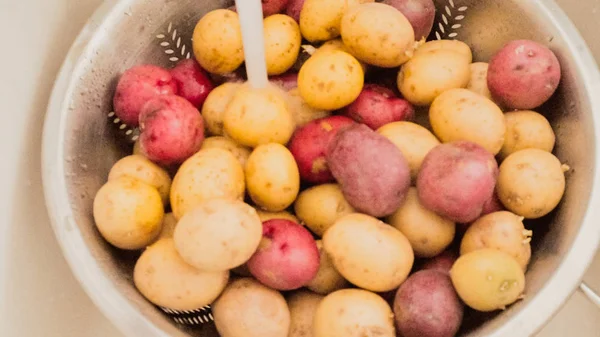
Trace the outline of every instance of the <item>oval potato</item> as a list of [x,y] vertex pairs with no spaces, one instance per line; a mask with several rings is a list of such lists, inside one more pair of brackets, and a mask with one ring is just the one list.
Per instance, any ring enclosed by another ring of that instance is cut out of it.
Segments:
[[236,143],[232,140],[228,138],[220,136],[216,136],[207,138],[203,141],[202,148],[200,149],[218,148],[226,150],[230,152],[237,158],[240,163],[242,167],[245,167],[247,160],[252,150]]
[[324,248],[322,240],[318,240],[316,243],[319,250],[320,258],[320,265],[316,276],[311,282],[307,284],[307,288],[318,294],[326,295],[341,289],[350,287],[350,283],[336,270],[331,259]]
[[141,155],[130,155],[121,159],[114,164],[109,173],[108,180],[112,180],[124,176],[126,176],[137,179],[157,189],[165,206],[169,201],[169,195],[172,181],[168,172],[145,157]]
[[318,307],[324,296],[322,296],[306,290],[301,290],[294,293],[288,297],[287,302],[289,307],[291,318],[290,330],[287,336],[290,337],[314,337],[313,330],[313,323],[315,314]]
[[465,43],[461,41],[457,40],[451,40],[444,39],[440,40],[435,40],[429,41],[423,44],[417,48],[413,55],[415,57],[433,51],[441,50],[448,51],[452,51],[457,53],[463,56],[465,61],[470,64],[472,61],[472,52],[470,47]]
[[209,94],[202,108],[202,112],[201,113],[204,119],[205,124],[210,134],[216,136],[225,136],[224,127],[224,114],[227,107],[231,101],[236,91],[241,87],[241,83],[226,82],[213,89]]
[[305,0],[300,15],[300,19],[299,23],[302,36],[310,42],[314,42],[325,41],[333,39],[340,35],[340,29],[342,18],[345,12],[351,7],[359,4],[360,0]]
[[264,18],[264,25],[265,53],[268,75],[278,75],[282,74],[291,68],[295,63],[300,51],[301,39],[300,28],[294,19],[286,15],[280,14],[275,14]]
[[299,194],[294,206],[296,214],[307,227],[314,233],[320,237],[322,237],[328,228],[332,226],[336,220],[345,215],[356,212],[355,210],[348,202],[345,198],[338,184],[322,184],[310,188]]
[[537,148],[551,153],[555,144],[556,137],[551,125],[545,117],[537,112],[525,110],[526,111],[513,111],[505,113],[506,128],[505,141],[500,152],[501,157],[504,158],[517,151],[529,148]]

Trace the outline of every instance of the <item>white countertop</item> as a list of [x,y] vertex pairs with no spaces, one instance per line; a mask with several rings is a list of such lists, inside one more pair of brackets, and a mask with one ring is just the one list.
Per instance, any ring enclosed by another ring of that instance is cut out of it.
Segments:
[[[73,277],[61,254],[48,222],[42,191],[40,172],[40,142],[45,108],[54,78],[65,54],[80,29],[101,0],[0,0],[0,108],[0,132],[3,140],[0,144],[0,184],[2,188],[0,198],[0,337],[121,337],[120,333],[96,309]],[[579,337],[598,336],[600,332],[600,310],[577,292],[538,337],[555,337],[573,334]],[[597,34],[600,0],[574,2],[569,0],[562,0],[558,3],[569,4],[566,10],[570,16],[578,16],[577,24],[589,42]],[[586,279],[595,288],[600,290],[600,258],[597,258]],[[600,61],[600,42],[591,47]]]

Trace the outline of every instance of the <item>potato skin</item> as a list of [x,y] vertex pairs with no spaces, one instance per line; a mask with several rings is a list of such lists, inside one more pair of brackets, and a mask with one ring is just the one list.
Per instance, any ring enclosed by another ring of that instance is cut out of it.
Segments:
[[472,52],[469,46],[465,43],[461,41],[457,40],[451,40],[444,39],[440,40],[435,40],[429,41],[425,43],[418,47],[413,56],[414,57],[433,51],[452,51],[457,53],[463,56],[465,61],[470,64],[472,61]]
[[383,86],[371,84],[366,84],[358,98],[351,104],[344,109],[344,114],[356,121],[364,124],[375,130],[387,124],[398,121],[412,120],[415,112],[413,106],[407,101],[397,97],[393,91]]
[[330,40],[339,36],[342,18],[345,12],[351,7],[359,4],[359,0],[305,0],[302,8],[300,12],[299,22],[301,31],[303,37],[310,42],[317,42]]
[[419,270],[436,270],[444,273],[449,274],[450,271],[453,265],[458,258],[458,254],[452,250],[447,250],[442,253],[430,259],[425,260],[421,266]]
[[278,212],[267,212],[262,210],[258,208],[256,208],[257,213],[261,221],[261,222],[265,222],[269,220],[276,219],[284,219],[292,221],[300,224],[300,220],[294,215],[286,211]]
[[209,134],[215,136],[225,136],[224,127],[224,114],[227,107],[231,101],[236,91],[240,88],[241,84],[232,82],[226,82],[213,89],[205,101],[201,112],[203,117]]
[[297,22],[300,22],[300,16],[305,0],[289,0],[288,6],[287,6],[286,10],[286,14],[291,17]]
[[556,138],[552,127],[546,118],[537,112],[524,110],[526,111],[515,111],[504,113],[505,120],[507,125],[504,144],[500,152],[501,157],[504,158],[515,152],[528,148],[537,148],[551,153],[554,147]]
[[236,143],[232,140],[228,138],[220,136],[213,136],[205,139],[202,145],[201,149],[218,148],[223,149],[228,151],[236,157],[240,163],[242,167],[245,167],[247,161],[252,151],[248,148],[240,145]]
[[484,62],[477,62],[470,65],[471,71],[471,77],[469,83],[466,88],[471,91],[492,100],[492,96],[490,91],[487,85],[487,76],[489,64]]
[[332,113],[328,110],[318,109],[310,106],[302,97],[298,88],[297,87],[288,91],[286,96],[288,104],[293,116],[297,128],[302,127],[315,120],[323,118],[330,117]]
[[330,257],[324,249],[322,240],[318,240],[316,243],[320,256],[320,260],[319,269],[316,276],[314,277],[312,281],[307,284],[307,288],[318,294],[326,295],[338,290],[351,287],[350,283],[344,279],[344,277],[336,270]]
[[324,296],[305,290],[300,290],[290,295],[287,299],[291,317],[290,331],[288,337],[314,337],[313,330],[313,323],[315,314],[318,307]]
[[338,184],[322,184],[307,189],[300,193],[294,204],[295,213],[310,230],[318,236],[322,237],[328,228],[334,224],[336,220],[348,214],[357,212],[348,202],[345,198],[343,193]]
[[265,53],[267,66],[267,71],[269,75],[278,75],[282,74],[291,68],[295,63],[300,51],[301,39],[300,29],[297,23],[289,16],[281,14],[275,14],[264,18]]
[[384,0],[383,3],[392,6],[397,9],[407,18],[414,30],[415,40],[426,39],[429,35],[433,26],[435,18],[435,6],[432,0]]

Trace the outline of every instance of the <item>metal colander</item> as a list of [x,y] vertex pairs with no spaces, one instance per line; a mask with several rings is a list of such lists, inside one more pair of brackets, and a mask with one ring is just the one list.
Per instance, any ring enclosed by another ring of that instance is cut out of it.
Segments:
[[[163,311],[146,301],[136,290],[132,281],[132,270],[138,254],[116,250],[104,241],[95,228],[92,215],[92,204],[95,193],[102,186],[113,163],[130,152],[138,131],[123,124],[110,113],[116,80],[124,70],[136,64],[149,63],[170,67],[180,59],[191,57],[191,34],[198,19],[212,9],[229,7],[233,1],[217,0],[108,0],[98,10],[84,29],[67,56],[49,104],[43,139],[43,178],[48,209],[57,238],[76,277],[99,308],[128,336],[187,336],[210,337],[217,336],[207,308],[198,310],[206,319],[196,325],[194,313]],[[553,214],[528,225],[534,228],[533,256],[528,273],[525,299],[496,315],[479,315],[469,312],[462,336],[529,336],[539,329],[559,308],[577,287],[600,242],[600,210],[594,206],[600,204],[597,137],[600,130],[600,85],[598,69],[585,43],[561,10],[550,0],[436,0],[437,13],[432,38],[461,40],[471,45],[475,61],[486,61],[507,41],[515,39],[532,39],[547,45],[557,54],[563,69],[562,83],[554,97],[539,110],[549,118],[557,136],[555,154],[572,168],[567,177],[567,189],[562,203]]]

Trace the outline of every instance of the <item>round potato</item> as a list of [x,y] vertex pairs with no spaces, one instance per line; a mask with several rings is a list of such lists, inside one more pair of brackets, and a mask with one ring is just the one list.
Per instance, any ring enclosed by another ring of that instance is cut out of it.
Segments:
[[469,141],[478,144],[494,155],[498,154],[504,143],[506,128],[506,124],[502,110],[489,99],[465,89],[452,89],[443,93],[436,98],[430,108],[429,115],[430,121],[434,134],[444,143],[456,141]]
[[371,291],[380,292],[390,291],[397,288],[408,276],[414,262],[414,254],[409,241],[401,232],[373,217],[357,213],[353,213],[338,219],[335,223],[325,234],[323,238],[324,248],[331,258],[335,267],[344,278],[357,286]]
[[238,68],[244,62],[244,56],[241,29],[238,14],[228,9],[216,9],[203,16],[197,24],[193,33],[193,51],[196,58],[200,65],[206,70],[212,73],[220,74],[224,74],[232,72]]
[[283,210],[292,205],[299,192],[300,186],[300,180],[299,171],[293,156],[287,148],[280,144],[272,143],[257,147],[250,156],[247,163],[245,171],[248,193],[256,205],[267,211],[274,212],[278,212]]
[[118,248],[126,250],[137,250],[145,247],[154,241],[161,231],[161,226],[164,214],[163,204],[159,193],[157,189],[139,180],[127,176],[123,176],[109,181],[100,188],[95,197],[93,205],[93,214],[96,225],[100,233],[109,243]]
[[361,65],[358,60],[348,53],[338,50],[334,50],[330,52],[320,53],[309,58],[300,70],[298,80],[298,88],[301,96],[307,104],[316,109],[329,110],[334,110],[339,109],[353,102],[360,94],[363,88],[364,82],[364,73]]
[[254,208],[240,201],[224,199],[211,199],[199,204],[180,219],[174,233],[175,244],[178,252],[187,263],[199,269],[207,271],[214,271],[229,270],[240,266],[248,261],[257,249],[262,237],[262,223]]
[[305,0],[300,15],[300,19],[299,23],[302,36],[310,42],[314,42],[325,41],[333,39],[340,35],[340,29],[342,18],[345,12],[351,7],[359,4],[360,0]]
[[223,149],[212,148],[201,150],[185,162],[179,169],[174,177],[170,195],[172,211],[178,220],[187,212],[192,209],[203,201],[215,198],[243,199],[245,190],[244,171],[241,165],[234,155],[228,151]]
[[290,69],[295,63],[300,51],[301,39],[300,28],[294,19],[286,15],[280,14],[276,14],[266,17],[264,21],[265,57],[266,57],[267,71],[269,75],[279,75]]
[[497,185],[497,194],[503,205],[511,212],[529,219],[535,219],[545,216],[557,207],[564,194],[566,184],[564,170],[566,169],[553,154],[539,149],[532,148],[519,151],[512,154],[505,159],[500,167]]
[[173,238],[175,229],[177,225],[177,220],[173,214],[174,213],[168,213],[164,215],[162,225],[161,231],[156,241],[167,238]]
[[278,292],[268,288],[250,278],[243,278],[231,282],[213,305],[212,310],[216,327],[221,337],[287,337],[290,329],[290,311],[284,297]]
[[537,148],[551,153],[555,144],[555,135],[551,125],[545,117],[537,112],[524,110],[526,111],[514,111],[505,113],[506,128],[505,141],[500,153],[501,157],[504,158],[517,151],[529,148]]
[[318,306],[324,297],[306,290],[301,290],[294,293],[288,297],[287,302],[289,307],[291,318],[290,330],[287,336],[290,337],[314,337],[313,330],[313,323],[315,314]]
[[167,171],[141,155],[131,155],[121,159],[114,164],[109,173],[108,180],[111,180],[125,176],[137,179],[157,189],[165,206],[169,201],[169,195],[172,181]]
[[457,40],[449,40],[444,39],[440,40],[435,40],[429,41],[423,44],[417,48],[413,55],[415,57],[433,51],[442,50],[455,52],[463,56],[465,61],[470,64],[472,61],[472,52],[469,46],[465,43],[461,41]]
[[407,61],[412,55],[415,44],[415,39],[413,27],[405,16],[395,8],[389,5],[381,3],[365,3],[349,9],[344,15],[341,22],[341,35],[344,43],[352,55],[364,62],[377,66],[387,68],[398,67]]
[[202,149],[217,148],[223,149],[228,151],[232,153],[236,157],[240,163],[242,167],[245,167],[247,160],[250,155],[251,151],[249,148],[242,146],[236,143],[232,140],[228,138],[220,136],[216,136],[214,137],[210,137],[205,139],[202,145]]
[[320,266],[316,276],[311,282],[307,284],[307,288],[308,288],[318,294],[326,295],[338,290],[350,287],[350,283],[336,270],[331,259],[325,250],[322,241],[318,240],[316,243],[319,250],[320,258]]
[[396,333],[394,323],[394,316],[390,307],[383,298],[371,292],[359,289],[344,289],[335,292],[325,297],[319,305],[315,314],[314,325],[314,337],[357,337],[364,336],[395,337]]
[[322,237],[327,229],[333,225],[336,220],[345,215],[356,212],[355,210],[346,200],[338,184],[324,184],[312,187],[300,193],[295,203],[295,213],[308,228],[314,233],[320,237]]
[[326,110],[318,109],[314,108],[307,104],[302,97],[298,88],[294,88],[287,92],[286,98],[290,109],[293,115],[297,128],[302,127],[314,120],[324,118],[331,116],[331,112]]
[[227,107],[231,101],[236,91],[240,88],[241,84],[232,82],[226,82],[212,90],[208,96],[202,108],[202,112],[201,113],[204,119],[205,124],[210,134],[216,136],[225,136],[224,127],[224,114]]
[[294,215],[286,211],[276,212],[267,212],[256,208],[257,213],[262,223],[273,219],[283,219],[292,221],[296,223],[300,223],[300,220]]
[[484,62],[477,62],[470,65],[471,73],[471,77],[466,89],[470,90],[487,98],[492,100],[492,96],[490,91],[487,85],[487,75],[489,64]]
[[401,69],[398,75],[397,82],[398,87],[404,98],[414,105],[421,106],[427,106],[431,104],[437,96],[446,91],[452,89],[466,87],[470,79],[470,66],[463,55],[451,50],[439,49],[423,53],[410,59]]
[[159,240],[144,251],[136,263],[133,275],[135,285],[142,295],[155,305],[174,310],[184,311],[198,309],[210,304],[221,294],[229,280],[229,271],[209,272],[196,269],[185,262],[177,253],[173,240],[168,238]]
[[479,311],[488,312],[505,309],[509,305],[517,301],[523,294],[525,287],[525,277],[522,268],[510,255],[498,250],[485,248],[461,256],[455,263],[450,272],[452,282],[459,296],[467,306]]

